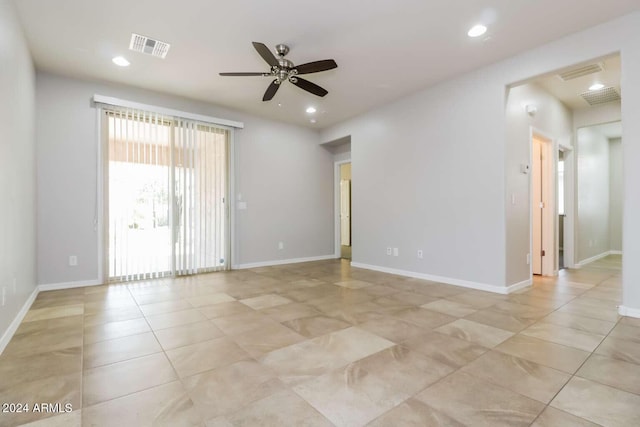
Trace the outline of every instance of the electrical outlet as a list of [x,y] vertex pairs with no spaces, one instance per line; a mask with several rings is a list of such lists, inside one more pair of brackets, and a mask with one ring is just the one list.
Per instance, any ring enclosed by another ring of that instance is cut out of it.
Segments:
[[419,259],[423,259],[423,252],[422,250],[418,250],[417,253],[417,258]]
[[387,247],[386,250],[386,254],[388,255],[392,255],[392,249],[391,247]]
[[397,248],[393,248],[393,256],[397,256],[395,257],[399,256],[399,249]]
[[278,244],[278,249],[280,250],[284,249],[284,244],[281,240]]
[[530,253],[527,253],[526,256],[526,264],[529,265],[531,261],[530,257],[531,259]]
[[69,266],[77,266],[78,264],[78,260],[77,256],[73,255],[69,256]]

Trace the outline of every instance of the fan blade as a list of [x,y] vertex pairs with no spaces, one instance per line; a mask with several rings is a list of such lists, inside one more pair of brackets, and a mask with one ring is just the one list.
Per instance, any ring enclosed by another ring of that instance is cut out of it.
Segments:
[[278,66],[278,61],[274,55],[268,47],[262,43],[256,42],[252,42],[253,46],[263,59],[271,66]]
[[306,74],[319,72],[326,71],[332,69],[337,68],[337,63],[333,59],[324,60],[311,62],[300,65],[295,67],[299,74]]
[[223,73],[219,73],[220,76],[264,76],[269,75],[268,73],[256,72],[225,72]]
[[323,97],[328,94],[328,91],[321,87],[307,80],[297,77],[296,76],[296,81],[290,81],[295,85],[306,91],[318,96]]
[[276,84],[277,80],[274,80],[269,86],[265,92],[264,96],[263,97],[263,101],[268,101],[272,99],[278,90],[280,86],[280,84]]

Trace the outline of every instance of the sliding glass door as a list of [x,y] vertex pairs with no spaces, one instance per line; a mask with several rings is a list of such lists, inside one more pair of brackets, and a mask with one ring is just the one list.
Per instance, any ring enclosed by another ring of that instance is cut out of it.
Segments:
[[173,135],[175,154],[172,180],[174,185],[172,194],[174,210],[172,217],[174,218],[175,270],[179,275],[218,270],[227,268],[228,251],[227,200],[228,176],[227,170],[228,158],[228,130],[181,120],[175,123]]
[[116,281],[134,280],[228,269],[229,245],[227,196],[228,190],[228,160],[229,130],[188,120],[170,118],[139,111],[119,110],[106,112],[106,126],[108,151],[106,169],[108,231],[106,248],[109,280]]

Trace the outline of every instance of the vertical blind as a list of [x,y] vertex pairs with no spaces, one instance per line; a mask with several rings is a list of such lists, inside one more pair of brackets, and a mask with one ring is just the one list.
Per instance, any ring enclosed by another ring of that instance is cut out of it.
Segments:
[[190,274],[227,268],[227,257],[228,236],[226,200],[228,184],[227,175],[227,146],[228,134],[227,130],[183,120],[178,120],[174,128],[177,163],[174,169],[175,197],[178,212],[174,214],[177,229],[176,238],[176,274]]
[[228,171],[229,131],[224,128],[189,120],[170,117],[138,110],[113,108],[106,111],[108,152],[105,170],[107,191],[106,210],[108,228],[106,246],[109,280],[121,281],[189,274],[227,269],[229,265],[228,188]]

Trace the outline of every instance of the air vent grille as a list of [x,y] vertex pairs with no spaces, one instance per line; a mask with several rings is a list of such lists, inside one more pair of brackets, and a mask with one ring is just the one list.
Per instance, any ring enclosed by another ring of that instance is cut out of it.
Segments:
[[164,59],[166,56],[170,47],[170,44],[144,36],[137,34],[133,33],[131,39],[129,49],[138,52],[154,56],[160,58]]
[[616,89],[612,87],[608,87],[595,91],[589,91],[579,94],[587,103],[592,106],[606,103],[621,100],[620,95]]
[[591,74],[603,71],[604,67],[603,63],[595,63],[571,69],[558,74],[558,76],[562,81],[566,81],[571,80]]

